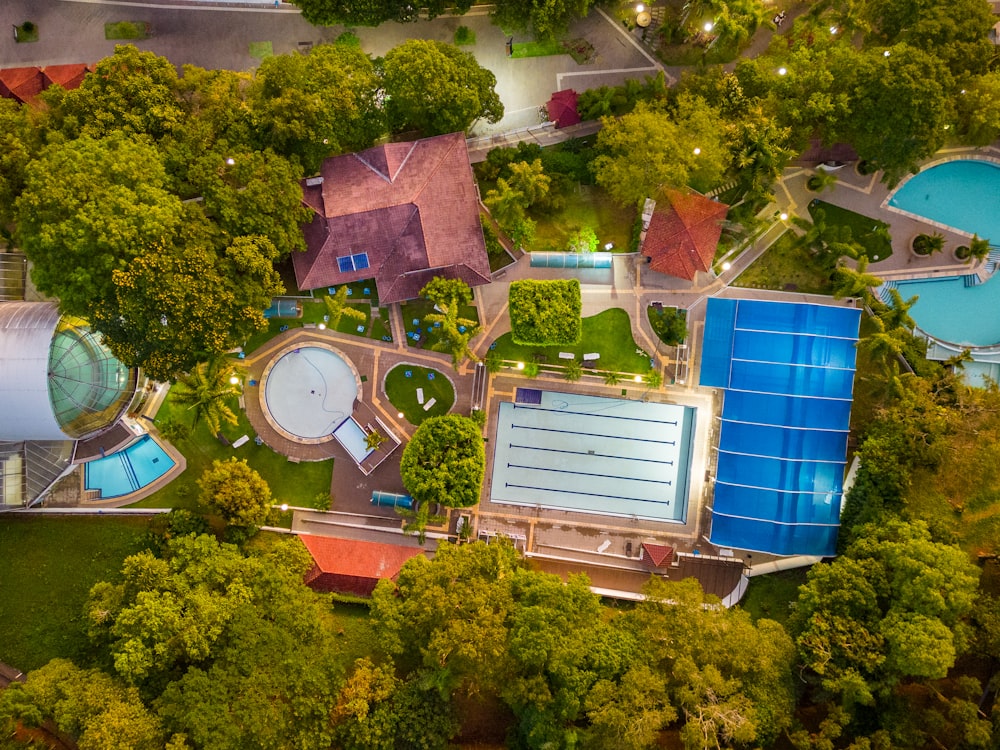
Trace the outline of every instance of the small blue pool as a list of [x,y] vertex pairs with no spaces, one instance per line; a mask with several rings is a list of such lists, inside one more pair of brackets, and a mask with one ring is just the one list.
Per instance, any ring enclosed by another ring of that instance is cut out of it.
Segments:
[[353,418],[353,416],[345,420],[334,430],[333,435],[351,455],[358,464],[374,451],[366,445],[366,435],[363,429]]
[[128,495],[151,484],[174,467],[175,462],[151,436],[145,435],[136,442],[124,449],[112,454],[85,464],[85,489],[90,490],[98,490],[102,499],[107,499]]
[[892,195],[888,202],[890,206],[901,210],[989,240],[996,244],[1000,243],[1000,211],[995,210],[1000,203],[1000,165],[982,160],[956,160],[934,166],[913,176]]
[[265,318],[291,318],[298,317],[298,305],[296,300],[291,299],[273,298],[270,305],[263,313]]

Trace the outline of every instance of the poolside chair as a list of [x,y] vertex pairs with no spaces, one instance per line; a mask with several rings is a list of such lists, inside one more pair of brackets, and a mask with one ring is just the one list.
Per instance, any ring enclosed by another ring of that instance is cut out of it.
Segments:
[[414,318],[413,320],[412,318],[412,325],[417,326],[418,326],[420,322],[418,318]]
[[363,291],[364,296],[370,296],[370,288],[365,287]]
[[459,327],[459,331],[460,333],[464,333],[466,332],[466,328],[464,325],[460,325]]
[[331,295],[335,295],[336,293],[337,287],[335,286],[332,286],[328,287],[328,294]]
[[359,333],[363,333],[365,331],[365,327],[364,325],[360,325],[356,328]]
[[435,373],[431,372],[428,372],[427,375],[427,379],[430,380],[434,380],[435,378]]
[[404,373],[405,377],[407,378],[411,378],[412,376],[412,371],[410,370],[406,370]]
[[419,342],[421,337],[420,338],[420,334],[416,333],[413,334],[413,339],[415,342]]
[[347,291],[347,295],[350,296],[354,295],[353,294],[353,289],[349,287],[348,287]]
[[382,336],[382,340],[385,342],[391,342],[392,340],[393,339],[389,336],[386,335]]

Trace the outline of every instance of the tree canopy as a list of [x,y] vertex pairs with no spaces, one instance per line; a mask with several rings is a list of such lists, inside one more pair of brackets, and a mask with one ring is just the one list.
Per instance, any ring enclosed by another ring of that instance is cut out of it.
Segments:
[[582,336],[582,302],[579,281],[575,279],[565,280],[519,280],[511,283],[509,291],[509,308],[512,336],[515,343],[540,346],[577,344]]
[[228,524],[244,527],[253,527],[262,525],[266,520],[271,508],[271,490],[265,480],[243,460],[234,457],[226,461],[214,460],[210,469],[205,470],[199,481],[203,502],[217,509]]
[[470,418],[458,415],[445,415],[424,420],[405,447],[400,464],[400,471],[404,486],[418,503],[435,503],[448,507],[469,507],[479,502],[485,470],[485,452],[480,427]]
[[386,111],[390,129],[396,131],[415,129],[428,136],[467,130],[478,118],[495,124],[503,117],[504,107],[495,91],[496,79],[492,72],[480,66],[475,57],[450,44],[431,40],[410,40],[390,50],[385,56],[383,84],[386,97]]

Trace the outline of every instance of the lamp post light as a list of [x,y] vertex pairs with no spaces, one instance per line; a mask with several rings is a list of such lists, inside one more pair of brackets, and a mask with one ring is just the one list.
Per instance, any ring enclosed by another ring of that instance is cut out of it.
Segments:
[[721,267],[724,272],[730,270],[732,266],[730,262],[726,261],[727,262],[723,262]]
[[240,381],[239,377],[238,376],[234,374],[229,379],[230,384],[234,386],[238,385]]
[[787,68],[783,66],[778,68],[777,72],[779,76],[783,76],[787,74]]
[[711,32],[714,26],[714,24],[710,21],[706,21],[703,26],[704,30],[706,33]]
[[779,214],[779,216],[780,220],[784,222],[788,220],[789,216],[786,212],[783,212]]
[[693,152],[696,156],[701,154],[701,149],[698,147],[693,148]]

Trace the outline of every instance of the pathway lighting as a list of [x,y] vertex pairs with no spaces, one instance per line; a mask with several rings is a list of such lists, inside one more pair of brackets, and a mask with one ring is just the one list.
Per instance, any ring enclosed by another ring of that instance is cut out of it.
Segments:
[[239,377],[234,374],[234,375],[229,378],[229,380],[230,384],[235,386],[236,385],[240,382]]
[[516,367],[517,370],[522,370],[526,367],[525,366],[524,362],[517,362]]
[[838,30],[839,29],[835,26],[831,26],[829,29],[830,33],[832,34],[836,34]]
[[884,57],[889,57],[891,53],[890,52],[889,50],[885,50],[883,54]]
[[703,28],[705,32],[711,32],[713,28],[713,23],[710,21],[706,21]]
[[642,381],[642,379],[641,375],[635,375],[634,378],[634,382],[639,383],[643,382]]
[[731,268],[731,263],[727,261],[723,262],[721,267],[723,271],[729,271]]
[[230,157],[226,159],[226,164],[230,166],[234,165],[236,163],[234,158]]
[[786,212],[779,213],[779,217],[781,221],[787,221],[789,216]]
[[319,330],[325,330],[326,328],[326,324],[324,323],[319,323],[317,327],[318,327]]
[[290,506],[286,503],[282,503],[280,507],[280,509],[284,512],[288,510]]
[[398,412],[396,417],[401,419],[404,418],[404,413],[402,412]]
[[783,76],[787,74],[787,69],[784,67],[779,67],[777,71],[778,75]]
[[699,155],[701,153],[701,149],[699,147],[695,147],[693,151],[693,152],[695,155]]
[[642,13],[645,9],[645,8],[644,4],[640,3],[636,5],[636,12],[638,13]]

